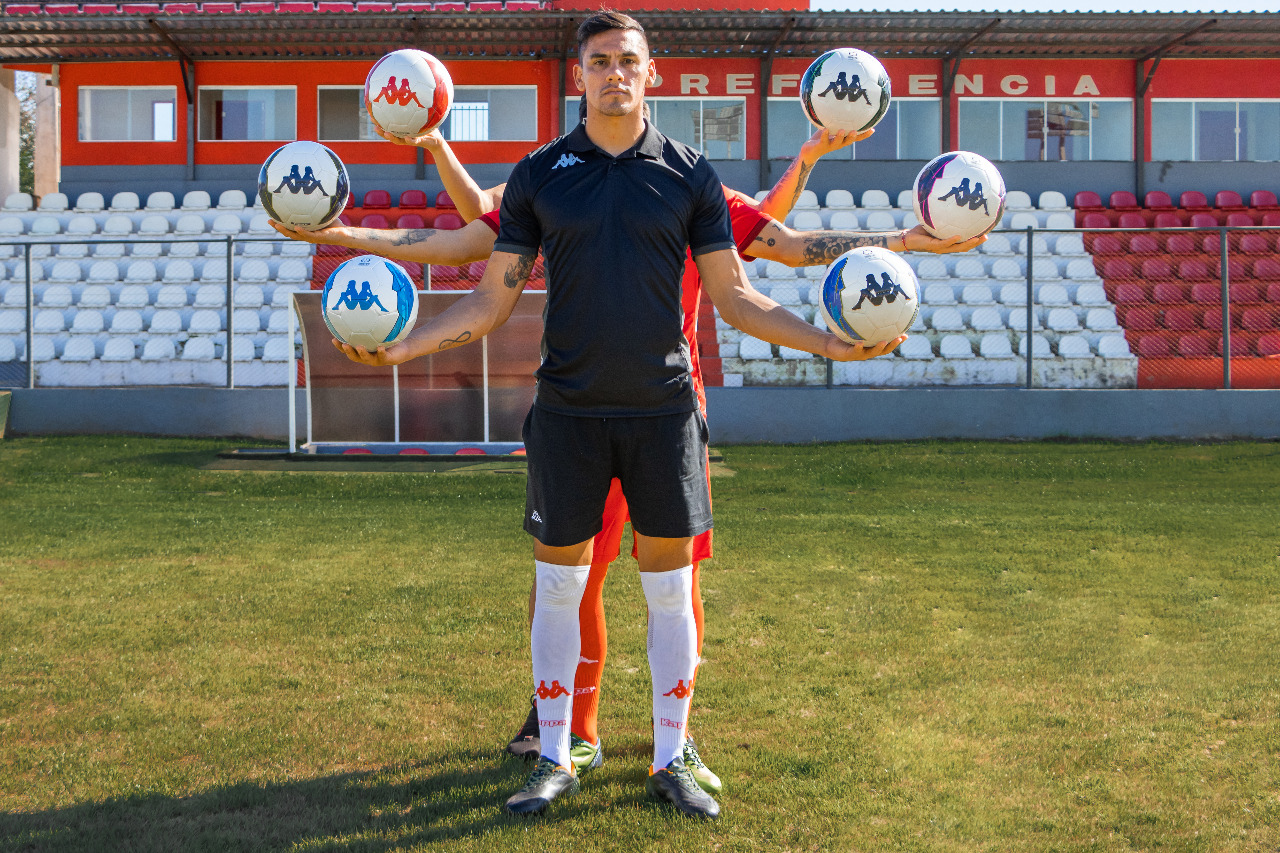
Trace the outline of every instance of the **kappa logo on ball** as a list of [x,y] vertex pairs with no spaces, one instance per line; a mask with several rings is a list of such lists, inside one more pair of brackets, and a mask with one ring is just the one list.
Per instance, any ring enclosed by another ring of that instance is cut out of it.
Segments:
[[823,92],[819,93],[819,97],[825,97],[829,94],[833,95],[837,100],[847,100],[854,101],[861,97],[869,106],[871,102],[866,89],[862,87],[860,77],[856,74],[852,76],[852,81],[846,80],[846,72],[841,71]]
[[568,696],[571,694],[557,680],[553,680],[550,689],[546,685],[545,680],[540,682],[536,692],[538,698],[545,700],[556,698],[560,696]]
[[879,306],[886,301],[892,304],[898,295],[907,300],[911,298],[897,282],[893,281],[887,272],[881,272],[881,281],[877,283],[873,274],[867,274],[866,279],[867,285],[861,290],[859,299],[853,307],[855,311],[862,307],[864,300],[869,301],[875,306]]
[[304,172],[300,174],[298,164],[293,164],[289,173],[283,177],[279,185],[271,192],[278,193],[285,189],[294,194],[302,193],[308,195],[318,190],[324,196],[328,196],[319,180],[315,176],[311,166],[306,166]]
[[945,201],[954,197],[956,205],[961,207],[968,206],[969,210],[974,211],[981,207],[984,213],[989,213],[981,182],[976,182],[971,189],[969,178],[963,178],[958,185],[954,187],[946,194],[938,197],[937,201]]
[[411,103],[423,108],[423,105],[411,88],[408,78],[401,78],[399,89],[396,88],[396,76],[391,76],[382,90],[372,100],[376,102],[382,100],[389,104],[395,104],[401,106],[407,106]]
[[368,281],[362,282],[362,288],[357,292],[355,280],[351,280],[336,302],[333,308],[345,308],[353,310],[367,310],[376,305],[379,310],[387,313],[387,310],[373,291]]

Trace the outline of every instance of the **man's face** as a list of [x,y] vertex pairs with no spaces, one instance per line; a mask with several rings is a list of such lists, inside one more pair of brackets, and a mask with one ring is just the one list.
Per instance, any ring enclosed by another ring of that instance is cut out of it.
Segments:
[[579,91],[585,93],[590,108],[606,116],[624,116],[641,109],[647,87],[656,81],[656,68],[649,57],[647,47],[641,34],[633,30],[609,30],[592,36],[584,43],[579,63],[574,65],[574,79]]

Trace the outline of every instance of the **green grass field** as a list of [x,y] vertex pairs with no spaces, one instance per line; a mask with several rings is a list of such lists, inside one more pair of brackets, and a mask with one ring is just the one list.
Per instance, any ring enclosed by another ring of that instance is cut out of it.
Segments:
[[720,448],[733,475],[716,477],[717,557],[702,569],[708,628],[692,725],[708,764],[725,780],[722,821],[694,824],[646,799],[642,788],[650,747],[643,599],[632,560],[617,563],[605,591],[611,632],[600,722],[607,760],[575,796],[533,822],[506,817],[499,807],[526,774],[500,751],[526,713],[529,681],[525,598],[532,571],[529,541],[519,528],[525,482],[519,473],[433,474],[214,471],[203,468],[229,442],[91,437],[5,440],[0,447],[0,849],[78,851],[450,850],[1275,851],[1280,841],[1280,444],[1165,445],[940,443]]

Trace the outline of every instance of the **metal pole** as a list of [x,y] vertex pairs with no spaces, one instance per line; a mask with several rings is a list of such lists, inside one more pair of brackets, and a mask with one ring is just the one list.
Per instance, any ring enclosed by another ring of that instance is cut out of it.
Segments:
[[34,342],[34,297],[31,267],[31,244],[27,242],[24,246],[24,258],[26,301],[26,342],[28,374],[28,389],[35,389],[35,369],[33,352]]
[[227,315],[226,338],[227,343],[226,348],[227,371],[226,386],[229,390],[234,388],[234,359],[232,350],[234,337],[233,320],[233,261],[234,245],[230,234],[226,238],[226,305]]
[[1220,273],[1223,341],[1222,345],[1223,363],[1223,388],[1229,390],[1231,386],[1231,361],[1229,279],[1228,248],[1227,231],[1226,227],[1219,227],[1220,241]]
[[287,331],[289,343],[288,370],[288,412],[289,434],[289,453],[295,453],[297,446],[296,393],[297,360],[294,351],[294,343],[296,335],[295,324],[295,300],[291,298],[287,322]]
[[489,354],[488,339],[487,335],[481,339],[482,347],[482,367],[483,399],[483,439],[486,443],[490,441],[490,410],[489,387]]
[[1026,387],[1030,390],[1033,386],[1033,310],[1033,280],[1033,245],[1034,227],[1029,225],[1026,229],[1026,335]]
[[400,443],[400,391],[398,371],[398,365],[392,365],[393,393],[393,409],[394,417],[393,442]]

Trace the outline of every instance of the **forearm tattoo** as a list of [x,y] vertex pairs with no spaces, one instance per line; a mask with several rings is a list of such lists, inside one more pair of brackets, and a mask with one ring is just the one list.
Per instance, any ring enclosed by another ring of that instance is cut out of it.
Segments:
[[866,247],[888,248],[889,234],[868,234],[864,235],[848,234],[838,234],[806,233],[803,237],[803,258],[802,265],[806,266],[829,263],[851,249]]
[[388,234],[385,238],[391,245],[398,246],[414,245],[423,242],[432,236],[437,233],[436,229],[406,229]]
[[537,253],[525,255],[517,255],[516,259],[506,271],[504,278],[504,285],[509,289],[515,289],[522,288],[530,276]]
[[464,331],[458,337],[451,339],[445,339],[440,342],[436,351],[441,351],[462,345],[471,339],[471,331]]
[[807,164],[800,158],[796,158],[788,167],[783,176],[760,203],[760,208],[768,208],[771,204],[774,195],[778,189],[788,183],[788,179],[791,174],[798,171],[790,200],[786,206],[788,211],[794,207],[805,187],[809,176],[815,164]]

